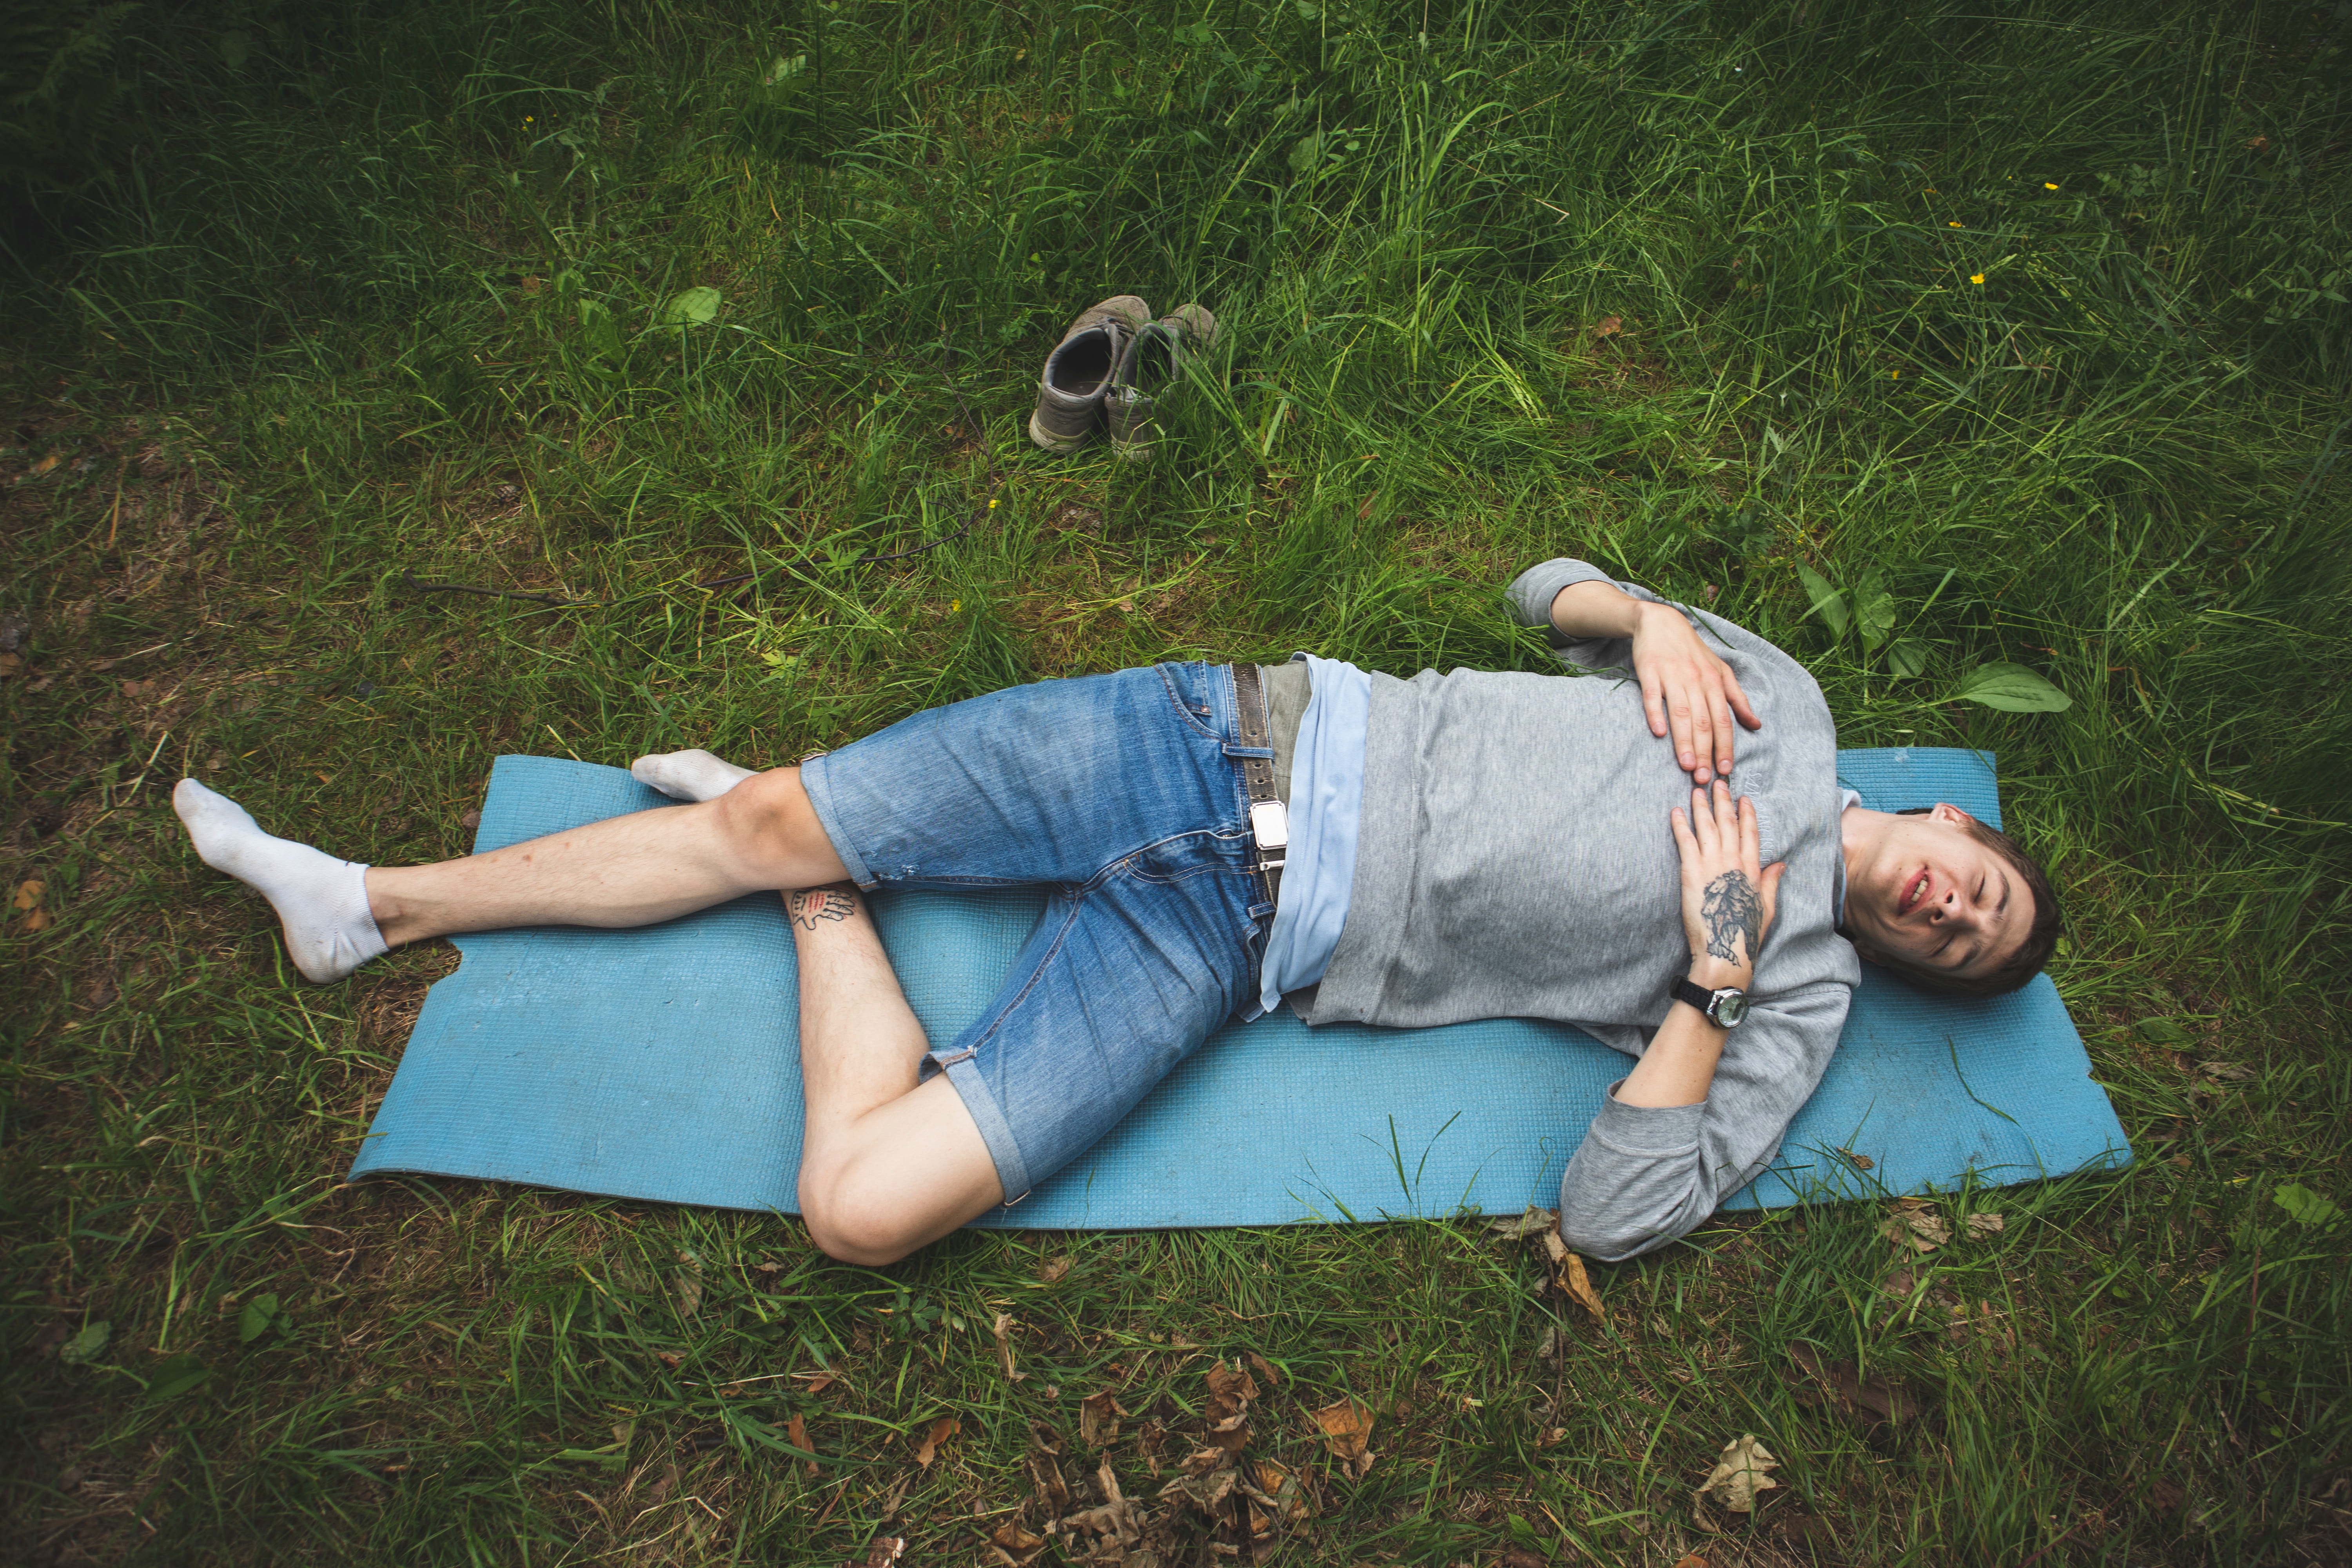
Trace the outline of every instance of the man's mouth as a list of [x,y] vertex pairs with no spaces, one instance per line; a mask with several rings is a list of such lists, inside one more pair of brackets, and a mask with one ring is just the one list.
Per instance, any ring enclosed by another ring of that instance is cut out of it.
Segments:
[[1931,889],[1931,874],[1924,867],[1903,894],[1898,904],[1898,918],[1906,917],[1918,908]]

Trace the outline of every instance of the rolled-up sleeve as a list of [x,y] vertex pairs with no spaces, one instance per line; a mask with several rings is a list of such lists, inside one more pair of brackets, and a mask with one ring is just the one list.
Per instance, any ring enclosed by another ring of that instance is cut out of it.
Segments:
[[1506,592],[1515,618],[1521,625],[1544,627],[1555,651],[1565,663],[1590,669],[1622,668],[1631,666],[1631,642],[1623,638],[1570,638],[1550,623],[1551,604],[1561,590],[1582,582],[1602,581],[1634,597],[1653,603],[1664,603],[1656,595],[1637,585],[1620,582],[1590,563],[1561,557],[1530,568],[1516,578]]
[[1789,1124],[1811,1096],[1834,1051],[1852,999],[1849,986],[1826,983],[1757,1002],[1747,1019],[1729,1035],[1706,1099],[1696,1104],[1667,1108],[1642,1108],[1619,1101],[1612,1083],[1601,1111],[1563,1173],[1559,1211],[1562,1239],[1581,1254],[1604,1261],[1619,1261],[1660,1247],[1694,1229],[1773,1162]]

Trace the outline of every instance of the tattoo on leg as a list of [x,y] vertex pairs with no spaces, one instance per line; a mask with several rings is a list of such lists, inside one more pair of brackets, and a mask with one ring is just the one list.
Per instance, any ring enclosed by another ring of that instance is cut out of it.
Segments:
[[1704,889],[1702,916],[1708,931],[1707,950],[1712,956],[1738,963],[1743,957],[1735,939],[1745,938],[1747,961],[1753,963],[1759,944],[1762,907],[1758,889],[1743,871],[1734,870],[1719,875]]
[[788,914],[794,923],[811,931],[816,931],[819,921],[838,922],[853,917],[857,911],[855,894],[836,888],[824,887],[794,890],[787,895]]

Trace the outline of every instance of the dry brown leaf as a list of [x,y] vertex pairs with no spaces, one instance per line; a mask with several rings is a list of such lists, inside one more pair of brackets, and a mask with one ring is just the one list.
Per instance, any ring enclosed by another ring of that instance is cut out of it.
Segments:
[[1324,1436],[1328,1451],[1351,1476],[1359,1479],[1368,1473],[1376,1456],[1368,1447],[1375,1418],[1371,1407],[1349,1398],[1312,1413],[1312,1417]]
[[21,929],[27,933],[38,932],[47,929],[52,924],[52,917],[47,910],[36,910],[26,914],[21,923]]
[[1375,489],[1360,505],[1357,514],[1358,521],[1366,521],[1370,517],[1374,503],[1380,492]]
[[1489,1232],[1517,1239],[1548,1231],[1556,1231],[1559,1224],[1556,1211],[1530,1205],[1520,1215],[1490,1221],[1486,1227]]
[[1540,1554],[1523,1547],[1513,1547],[1505,1552],[1501,1559],[1502,1568],[1548,1568],[1548,1561]]
[[1003,1373],[1008,1382],[1018,1382],[1025,1379],[1028,1374],[1017,1370],[1010,1340],[1013,1325],[1009,1315],[999,1312],[994,1319],[992,1331]]
[[1072,1265],[1072,1259],[1066,1255],[1045,1261],[1038,1271],[1041,1283],[1050,1286],[1056,1283],[1067,1275]]
[[2243,1064],[2219,1060],[2209,1060],[2200,1062],[2200,1069],[2209,1077],[2219,1080],[2243,1081],[2255,1077],[2255,1069]]
[[1921,1207],[1903,1206],[1881,1224],[1880,1234],[1887,1239],[1924,1254],[1949,1242],[1952,1236],[1948,1223],[1929,1210]]
[[1264,1500],[1276,1508],[1286,1521],[1294,1521],[1311,1516],[1312,1510],[1301,1481],[1281,1465],[1269,1460],[1258,1460],[1253,1467],[1258,1487]]
[[1705,1552],[1692,1552],[1678,1560],[1673,1568],[1709,1568],[1708,1559]]
[[2159,1518],[2168,1517],[2180,1510],[2186,1501],[2185,1489],[2178,1482],[2168,1479],[2160,1479],[2154,1482],[2150,1491],[2150,1505]]
[[1853,1361],[1828,1362],[1811,1345],[1793,1343],[1788,1347],[1794,1366],[1784,1374],[1801,1405],[1836,1408],[1864,1431],[1883,1425],[1898,1426],[1916,1420],[1921,1408],[1919,1400],[1900,1385],[1875,1375],[1864,1379]]
[[1016,1521],[1009,1521],[998,1527],[991,1535],[991,1543],[1004,1561],[1021,1568],[1040,1553],[1047,1544],[1045,1538],[1031,1533]]
[[1778,1466],[1779,1461],[1767,1451],[1753,1434],[1745,1434],[1727,1444],[1712,1471],[1697,1490],[1734,1512],[1752,1515],[1759,1492],[1779,1486],[1765,1473]]
[[1262,1355],[1253,1351],[1248,1357],[1249,1362],[1269,1387],[1278,1387],[1280,1381],[1280,1376],[1276,1367]]
[[1119,1432],[1118,1417],[1131,1414],[1118,1405],[1113,1391],[1106,1389],[1079,1402],[1079,1429],[1081,1441],[1088,1447],[1099,1448],[1116,1441]]
[[1966,1222],[1967,1232],[1972,1239],[1980,1239],[2001,1233],[2004,1227],[2004,1216],[1999,1213],[1979,1213],[1969,1215]]
[[1835,1152],[1848,1162],[1858,1171],[1866,1172],[1874,1168],[1874,1162],[1869,1157],[1856,1152],[1849,1149],[1842,1147]]
[[[803,1416],[795,1412],[788,1420],[786,1433],[788,1440],[792,1446],[807,1453],[813,1453],[814,1449],[807,1435]],[[803,1463],[806,1473],[813,1478],[818,1474],[820,1468],[813,1459],[804,1459]]]
[[1606,338],[1619,333],[1622,328],[1622,318],[1616,315],[1610,315],[1601,319],[1593,329],[1593,335],[1597,338]]
[[673,1369],[680,1365],[683,1359],[678,1353],[667,1351],[655,1351],[655,1355],[666,1366]]
[[1558,1279],[1562,1291],[1591,1313],[1596,1324],[1605,1324],[1606,1311],[1601,1300],[1591,1283],[1583,1260],[1579,1255],[1570,1251],[1564,1258]]
[[19,911],[31,910],[38,908],[45,891],[45,883],[37,879],[27,879],[19,883],[15,889],[12,900],[13,908]]
[[1207,1436],[1208,1442],[1219,1449],[1229,1454],[1237,1453],[1247,1445],[1251,1436],[1246,1415],[1238,1414],[1214,1425]]
[[1069,1496],[1067,1486],[1051,1455],[1041,1451],[1030,1455],[1026,1462],[1036,1494],[1047,1517],[1057,1517],[1068,1507]]
[[845,1568],[887,1568],[898,1561],[906,1547],[905,1539],[898,1537],[877,1536],[869,1544],[862,1559],[848,1564]]
[[1241,1413],[1259,1392],[1254,1380],[1237,1363],[1230,1369],[1219,1359],[1203,1374],[1211,1394],[1205,1412],[1213,1423],[1223,1421]]
[[928,1468],[937,1456],[937,1450],[961,1429],[958,1421],[953,1417],[940,1416],[933,1423],[920,1441],[915,1455],[916,1463],[921,1468]]
[[16,675],[21,668],[22,662],[20,656],[13,652],[0,652],[0,679]]

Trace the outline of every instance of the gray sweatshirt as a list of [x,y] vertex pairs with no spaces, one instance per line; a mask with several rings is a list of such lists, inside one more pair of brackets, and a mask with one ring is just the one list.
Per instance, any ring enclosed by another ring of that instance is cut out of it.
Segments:
[[[1570,641],[1551,635],[1574,677],[1427,669],[1408,682],[1374,673],[1354,896],[1337,950],[1305,1013],[1308,1019],[1421,1027],[1487,1017],[1524,1016],[1571,1023],[1637,1058],[1670,1008],[1669,984],[1689,963],[1669,808],[1687,803],[1690,785],[1667,741],[1650,734],[1626,640]],[[1691,1230],[1769,1164],[1833,1052],[1860,971],[1854,950],[1834,932],[1841,857],[1834,726],[1816,682],[1770,643],[1717,616],[1679,605],[1736,673],[1764,726],[1738,735],[1733,788],[1756,803],[1764,865],[1787,861],[1746,1022],[1730,1032],[1707,1100],[1684,1108],[1635,1108],[1609,1096],[1563,1175],[1561,1234],[1580,1253],[1612,1261],[1653,1249]],[[1608,576],[1582,562],[1554,560],[1524,573],[1508,590],[1517,619],[1542,626],[1561,587]]]

